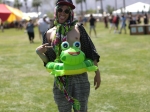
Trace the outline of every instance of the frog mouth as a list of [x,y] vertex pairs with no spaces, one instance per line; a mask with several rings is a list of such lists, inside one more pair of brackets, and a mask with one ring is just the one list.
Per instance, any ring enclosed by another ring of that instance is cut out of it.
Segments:
[[80,54],[80,50],[79,52],[68,52],[69,54],[75,56]]

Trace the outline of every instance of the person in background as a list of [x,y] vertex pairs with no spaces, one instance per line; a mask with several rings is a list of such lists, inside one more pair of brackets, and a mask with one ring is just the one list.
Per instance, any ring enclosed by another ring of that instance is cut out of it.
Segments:
[[144,24],[148,24],[149,23],[149,19],[147,14],[145,12],[143,19],[144,17]]
[[124,14],[122,14],[121,17],[121,27],[119,33],[121,34],[122,33],[122,29],[124,29],[124,33],[126,34],[126,18]]
[[0,28],[3,33],[4,31],[4,25],[2,19],[0,17]]
[[30,19],[26,26],[26,29],[30,43],[34,43],[34,36],[35,38],[34,27],[36,25],[34,25],[32,20]]
[[129,23],[128,27],[130,30],[131,26],[132,25],[136,25],[137,23],[136,22],[136,18],[131,15],[129,17]]
[[83,24],[86,28],[87,19],[84,14],[83,19]]
[[41,37],[43,37],[45,32],[50,28],[50,20],[47,15],[48,14],[44,14],[43,17],[44,18],[40,18],[37,23],[39,31],[39,35],[40,39],[44,39]]
[[115,15],[113,18],[113,22],[115,26],[115,28],[114,33],[118,33],[119,32],[118,29],[120,28],[118,28],[120,20],[120,19],[119,15]]
[[141,24],[141,16],[139,15],[137,15],[137,24]]
[[14,24],[17,31],[19,28],[19,22],[18,21],[14,21]]
[[96,38],[97,37],[96,32],[96,28],[95,30],[96,24],[96,20],[91,13],[89,20],[90,26],[89,36],[90,35],[91,37],[91,32],[93,28]]
[[[68,43],[72,48],[75,42],[79,42],[81,44],[81,48],[80,48],[85,55],[86,58],[93,60],[94,64],[98,66],[99,59],[100,57],[97,52],[95,47],[91,39],[88,35],[86,31],[83,26],[75,21],[74,22],[73,10],[75,7],[72,2],[71,0],[58,0],[56,3],[56,11],[55,16],[56,14],[55,22],[55,26],[47,31],[45,35],[44,34],[43,44],[39,46],[36,48],[36,52],[41,59],[44,63],[45,67],[48,62],[61,62],[60,58],[60,54],[62,50],[60,46],[62,42],[68,42]],[[53,86],[54,99],[58,107],[59,112],[71,112],[73,108],[74,112],[87,112],[88,110],[88,99],[90,92],[90,85],[87,72],[86,72],[79,74],[73,73],[69,75],[54,77],[54,88]],[[94,81],[95,89],[98,89],[100,85],[101,80],[100,76],[100,72],[98,68],[95,72]],[[65,45],[67,48],[66,44]]]
[[105,29],[106,28],[108,28],[108,17],[105,13],[104,18]]
[[[149,23],[149,19],[147,13],[145,13],[143,18],[144,20],[143,19],[144,23],[146,25]],[[147,34],[147,31],[145,30],[147,30],[146,26],[145,26],[144,27],[144,33]]]
[[115,26],[113,22],[113,17],[114,17],[111,13],[108,18],[109,24],[109,28],[110,26],[109,31],[111,34],[111,31],[115,29]]
[[78,23],[83,24],[83,20],[82,16],[79,16],[78,19]]

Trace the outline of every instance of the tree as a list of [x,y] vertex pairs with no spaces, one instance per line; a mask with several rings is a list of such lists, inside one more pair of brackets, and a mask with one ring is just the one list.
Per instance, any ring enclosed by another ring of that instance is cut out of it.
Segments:
[[15,0],[14,3],[14,7],[15,7],[19,9],[20,9],[21,6],[22,8],[22,4],[17,0]]
[[10,1],[5,0],[1,0],[1,3],[5,4],[10,5]]
[[85,9],[87,13],[87,4],[86,0],[83,0],[85,4]]
[[24,0],[25,5],[26,13],[28,12],[27,0]]
[[36,8],[37,13],[39,13],[39,7],[40,7],[42,2],[40,1],[42,0],[33,0],[32,5],[32,6]]
[[76,0],[76,4],[81,4],[81,15],[83,15],[83,5],[82,4],[83,0]]
[[114,7],[113,7],[109,5],[107,5],[106,8],[107,13],[113,14],[111,13],[114,11]]
[[102,1],[104,0],[97,0],[95,1],[100,1],[100,7],[101,5],[100,13],[102,13],[102,15],[104,11],[103,6],[103,2]]
[[125,10],[126,5],[126,1],[124,0],[123,0],[123,4],[124,12],[125,14],[125,12],[126,8]]
[[115,8],[117,11],[117,0],[115,0]]

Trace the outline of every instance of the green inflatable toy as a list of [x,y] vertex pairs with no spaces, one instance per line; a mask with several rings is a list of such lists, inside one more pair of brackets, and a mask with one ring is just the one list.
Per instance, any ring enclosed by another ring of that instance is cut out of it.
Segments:
[[47,71],[51,73],[50,74],[54,75],[55,77],[59,76],[68,75],[74,75],[79,74],[90,71],[95,71],[99,68],[98,67],[94,65],[93,61],[88,59],[85,59],[85,55],[80,49],[81,45],[79,41],[74,42],[72,47],[70,47],[68,42],[66,41],[64,42],[62,42],[61,47],[62,51],[60,55],[60,60],[63,62],[48,62],[46,66]]

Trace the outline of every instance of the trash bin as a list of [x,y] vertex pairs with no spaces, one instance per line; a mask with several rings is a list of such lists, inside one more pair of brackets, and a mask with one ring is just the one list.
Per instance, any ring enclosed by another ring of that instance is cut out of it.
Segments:
[[131,25],[130,28],[130,35],[144,35],[146,33],[145,30],[145,25]]
[[130,35],[143,35],[148,34],[149,36],[150,32],[150,25],[148,24],[144,25],[131,25],[130,28]]
[[145,34],[150,34],[150,25],[146,25],[146,29],[147,33]]

